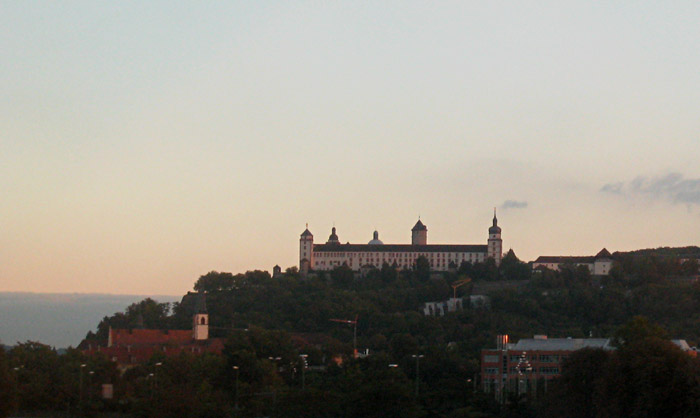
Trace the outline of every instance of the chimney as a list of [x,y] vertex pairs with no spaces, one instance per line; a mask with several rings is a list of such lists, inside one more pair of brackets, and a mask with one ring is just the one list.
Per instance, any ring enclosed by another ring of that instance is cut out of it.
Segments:
[[503,350],[507,349],[508,343],[508,335],[504,334],[500,335],[501,334],[497,335],[497,349],[499,350]]

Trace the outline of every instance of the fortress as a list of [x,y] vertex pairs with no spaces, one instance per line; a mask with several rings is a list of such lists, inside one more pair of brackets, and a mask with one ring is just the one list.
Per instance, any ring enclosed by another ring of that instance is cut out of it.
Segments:
[[329,271],[344,264],[356,271],[369,266],[380,268],[385,263],[396,266],[400,269],[410,269],[419,257],[423,256],[428,260],[432,271],[446,271],[452,267],[458,267],[464,260],[471,263],[484,262],[491,257],[498,266],[502,257],[502,248],[501,229],[497,224],[497,217],[494,209],[493,225],[488,229],[487,244],[427,244],[427,228],[419,219],[412,229],[411,244],[385,244],[379,240],[379,233],[375,230],[373,239],[366,244],[341,244],[334,226],[326,244],[314,244],[313,235],[307,227],[300,237],[299,258],[299,267],[301,272],[312,270]]

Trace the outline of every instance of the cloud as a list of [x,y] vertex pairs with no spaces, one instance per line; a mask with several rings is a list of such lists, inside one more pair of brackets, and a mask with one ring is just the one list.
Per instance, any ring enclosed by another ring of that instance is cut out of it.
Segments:
[[685,179],[683,175],[679,173],[670,173],[663,176],[658,176],[649,178],[640,176],[628,182],[609,183],[604,185],[599,192],[621,195],[631,197],[644,196],[655,199],[690,205],[700,204],[700,179]]
[[528,203],[525,201],[510,200],[506,200],[501,206],[502,209],[523,209],[527,207]]

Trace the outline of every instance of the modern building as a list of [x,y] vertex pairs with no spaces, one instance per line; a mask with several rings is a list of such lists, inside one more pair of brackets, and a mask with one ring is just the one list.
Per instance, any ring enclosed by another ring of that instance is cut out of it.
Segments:
[[561,375],[561,365],[572,352],[585,348],[596,348],[606,350],[612,350],[611,340],[600,338],[549,338],[545,335],[537,335],[530,339],[522,339],[516,343],[510,343],[507,335],[498,335],[497,340],[497,347],[493,349],[482,349],[481,354],[481,365],[482,387],[485,393],[493,393],[497,400],[504,401],[509,393],[536,393],[547,390],[548,381]]
[[428,244],[427,228],[419,218],[411,231],[411,244],[384,244],[379,238],[379,233],[374,230],[373,239],[366,244],[341,244],[334,226],[328,239],[324,244],[315,244],[313,235],[307,227],[300,237],[299,265],[302,273],[312,270],[328,271],[345,264],[356,272],[368,266],[380,268],[384,264],[395,265],[400,269],[410,269],[419,257],[426,257],[432,271],[447,271],[451,266],[457,267],[463,262],[484,262],[491,257],[497,265],[501,263],[502,255],[501,229],[497,224],[497,217],[494,209],[493,225],[488,229],[487,244]]
[[540,268],[546,268],[557,271],[564,265],[585,266],[589,268],[591,274],[603,276],[608,275],[613,264],[613,260],[612,256],[608,250],[604,248],[594,256],[540,256],[532,263],[533,270]]
[[483,295],[472,295],[459,298],[452,298],[442,301],[424,303],[423,308],[423,312],[425,316],[445,316],[446,314],[462,310],[466,307],[473,309],[481,309],[490,307],[490,297]]

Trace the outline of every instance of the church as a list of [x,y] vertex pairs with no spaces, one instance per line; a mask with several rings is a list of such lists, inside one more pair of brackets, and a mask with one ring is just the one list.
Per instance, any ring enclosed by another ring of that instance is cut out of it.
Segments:
[[419,219],[411,230],[411,244],[384,244],[379,238],[379,233],[375,230],[373,239],[366,244],[341,244],[334,226],[326,243],[315,244],[313,235],[307,227],[300,237],[299,267],[301,272],[305,273],[311,270],[328,271],[345,264],[355,271],[371,266],[379,268],[384,264],[395,265],[400,269],[410,269],[421,256],[427,258],[432,271],[446,271],[452,267],[457,267],[463,262],[484,262],[491,257],[498,266],[502,258],[502,248],[501,229],[498,225],[495,209],[494,211],[493,224],[488,230],[487,244],[428,244],[426,225]]

